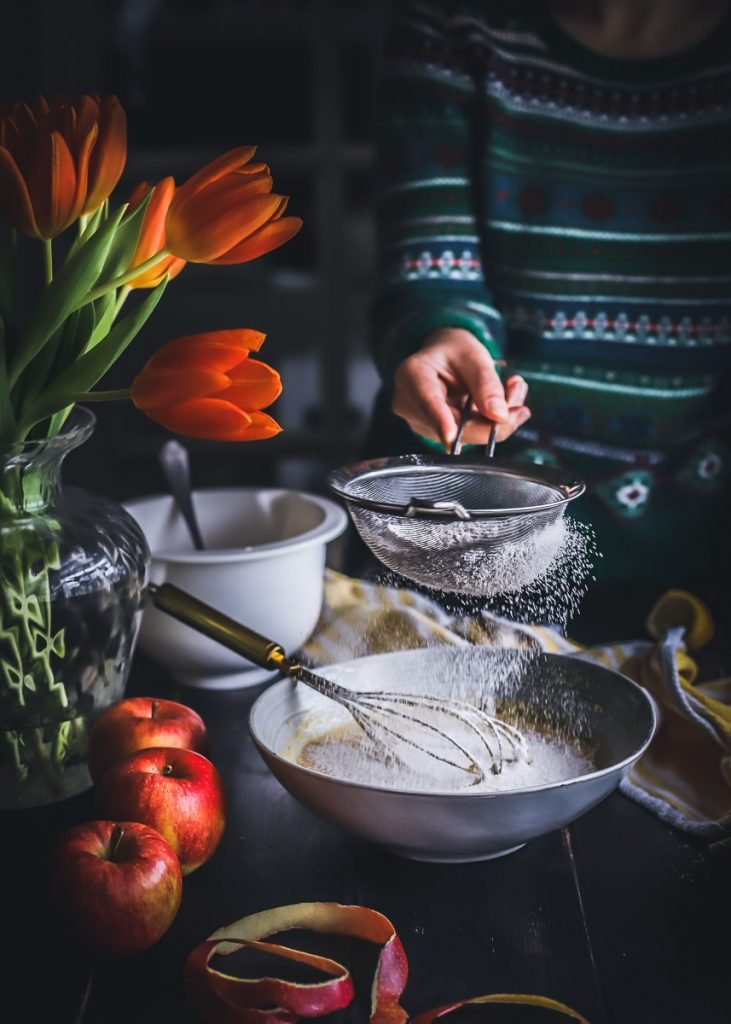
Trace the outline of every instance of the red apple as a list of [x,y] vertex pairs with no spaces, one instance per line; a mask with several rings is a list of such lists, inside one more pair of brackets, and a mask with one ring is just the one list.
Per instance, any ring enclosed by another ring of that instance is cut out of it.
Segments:
[[130,754],[142,749],[153,747],[174,747],[194,750],[200,753],[206,753],[206,727],[200,716],[192,709],[177,702],[146,697],[124,699],[108,708],[98,717],[91,730],[89,738],[89,761],[92,778],[97,782],[108,768]]
[[208,860],[214,852],[224,830],[226,809],[224,791],[220,776],[213,764],[205,756],[193,751],[171,748],[150,748],[132,754],[106,772],[97,788],[99,807],[104,816],[140,821],[158,830],[177,854],[183,875],[187,875]]
[[147,950],[165,933],[176,915],[182,896],[182,876],[177,856],[171,847],[155,829],[141,823],[126,821],[91,821],[72,828],[63,834],[56,850],[56,865],[61,899],[82,936],[93,949],[114,956],[128,956]]

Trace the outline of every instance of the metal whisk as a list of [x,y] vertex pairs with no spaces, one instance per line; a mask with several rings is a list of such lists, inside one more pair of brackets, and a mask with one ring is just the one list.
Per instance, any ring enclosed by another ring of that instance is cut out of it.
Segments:
[[[372,741],[403,762],[404,746],[470,775],[470,784],[478,784],[484,780],[487,769],[494,774],[500,773],[504,764],[523,758],[529,760],[524,737],[518,729],[465,701],[399,692],[350,690],[319,675],[287,656],[282,647],[169,583],[159,585],[150,583],[146,590],[156,607],[263,667],[279,671],[308,686],[347,709],[355,722]],[[480,752],[479,758],[461,741],[449,733],[455,722],[459,722],[476,741]]]

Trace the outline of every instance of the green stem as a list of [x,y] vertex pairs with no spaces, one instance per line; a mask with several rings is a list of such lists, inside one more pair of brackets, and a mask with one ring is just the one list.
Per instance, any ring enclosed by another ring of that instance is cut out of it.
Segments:
[[88,214],[80,214],[78,221],[78,237],[82,236],[85,231],[89,221],[90,215]]
[[120,290],[119,294],[117,298],[114,310],[113,320],[116,320],[129,294],[132,289],[128,286],[123,286]]
[[49,239],[44,241],[44,269],[45,281],[47,285],[51,283],[53,279],[53,262],[52,241]]
[[94,402],[109,402],[130,399],[130,389],[118,389],[116,390],[73,393],[63,394],[50,405],[43,406],[42,402],[32,407],[25,417],[19,424],[15,434],[14,441],[19,442],[26,440],[31,430],[39,423],[63,409],[71,406],[79,402],[85,403]]
[[88,292],[80,305],[85,305],[104,295],[108,292],[121,287],[155,266],[171,254],[166,250],[162,250],[137,266],[128,270],[118,277],[107,282]]
[[87,403],[90,402],[107,402],[130,399],[130,389],[124,388],[114,390],[85,392],[79,393],[72,393],[64,396],[63,400],[65,404],[73,404],[79,402]]

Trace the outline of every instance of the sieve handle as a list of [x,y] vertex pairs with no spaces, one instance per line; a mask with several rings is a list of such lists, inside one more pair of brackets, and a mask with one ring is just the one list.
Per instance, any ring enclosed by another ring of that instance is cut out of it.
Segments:
[[413,518],[425,515],[440,518],[444,518],[447,513],[461,520],[472,520],[470,513],[457,501],[423,499],[412,497],[410,502],[406,509],[405,514],[407,518]]
[[[472,399],[469,393],[465,398],[460,413],[460,419],[457,433],[449,452],[450,456],[456,456],[461,453],[462,445],[462,439],[465,428],[471,417],[473,410]],[[497,423],[491,422],[490,430],[485,449],[485,456],[493,459],[496,443]],[[499,371],[507,365],[505,359],[494,360],[493,364]]]
[[586,489],[586,484],[581,481],[573,481],[568,484],[563,484],[559,487],[565,497],[569,500],[573,499],[582,495]]
[[[450,456],[456,456],[461,453],[462,445],[462,439],[465,428],[471,417],[473,409],[471,396],[468,395],[464,401],[460,415],[460,421],[457,434],[449,452]],[[485,456],[491,459],[494,455],[496,443],[497,425],[493,420],[490,426],[490,430],[487,442],[485,448]]]

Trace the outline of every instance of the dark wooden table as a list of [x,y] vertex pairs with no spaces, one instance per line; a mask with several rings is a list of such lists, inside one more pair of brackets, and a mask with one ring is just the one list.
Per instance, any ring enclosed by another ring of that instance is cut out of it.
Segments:
[[[459,998],[494,992],[536,992],[564,1001],[587,1016],[592,1024],[723,1024],[730,1021],[728,914],[731,907],[731,841],[708,844],[671,829],[618,792],[567,829],[538,839],[504,859],[464,865],[435,865],[407,861],[370,846],[317,819],[293,800],[267,772],[247,733],[247,714],[261,687],[228,694],[183,690],[138,654],[128,692],[171,697],[196,707],[209,727],[212,759],[223,775],[231,803],[226,832],[214,859],[185,880],[182,907],[167,935],[149,952],[122,962],[95,962],[68,934],[55,908],[47,861],[53,839],[64,826],[94,817],[92,794],[42,811],[1,814],[3,968],[1,1021],[28,1024],[187,1024],[196,1020],[182,993],[181,972],[187,953],[213,930],[249,913],[287,903],[326,900],[365,905],[390,916],[401,937],[410,962],[410,978],[403,1002],[410,1013]],[[364,977],[357,1004],[330,1019],[336,1024],[367,1021],[367,981]],[[330,948],[337,960],[351,954],[355,942]],[[510,1011],[498,1020],[515,1022],[524,1018]],[[367,958],[355,966],[364,975],[372,964]]]

